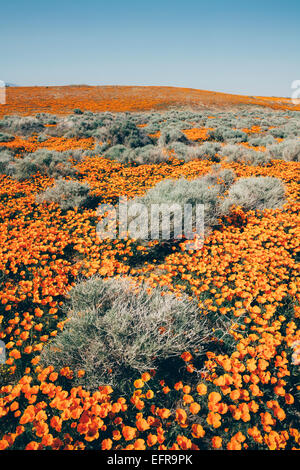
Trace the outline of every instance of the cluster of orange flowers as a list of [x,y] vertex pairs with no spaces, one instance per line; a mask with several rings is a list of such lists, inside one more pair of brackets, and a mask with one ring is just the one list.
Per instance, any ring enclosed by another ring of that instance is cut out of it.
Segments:
[[184,129],[183,132],[189,140],[196,141],[200,141],[207,140],[208,138],[208,131],[211,130],[212,130],[212,128],[208,128],[207,127],[203,128],[198,128]]
[[82,149],[86,150],[94,148],[94,139],[90,138],[86,138],[76,139],[61,137],[50,137],[43,142],[39,142],[36,136],[33,136],[27,139],[23,138],[17,135],[14,140],[9,142],[2,142],[1,145],[9,149],[14,151],[17,156],[24,153],[33,152],[41,148],[58,151],[67,151],[73,149]]
[[[30,181],[19,182],[0,175],[0,216],[1,220],[0,267],[2,278],[0,304],[0,339],[5,342],[7,355],[6,367],[0,369],[0,377],[7,383],[0,388],[0,448],[33,449],[201,449],[206,448],[235,449],[300,449],[300,437],[295,409],[299,402],[297,345],[300,341],[299,322],[300,313],[299,274],[299,217],[298,163],[275,160],[267,168],[222,162],[223,167],[235,169],[237,177],[260,175],[282,177],[287,189],[287,203],[284,210],[267,210],[262,214],[251,212],[245,214],[238,208],[219,230],[213,232],[198,251],[186,251],[183,245],[161,260],[146,261],[140,266],[131,266],[138,249],[132,240],[98,240],[96,233],[97,214],[93,209],[61,211],[55,204],[36,205],[35,195],[53,183],[52,179],[38,175]],[[232,353],[223,354],[217,347],[227,339],[216,339],[202,361],[191,351],[183,351],[184,377],[161,377],[159,371],[146,373],[132,384],[132,393],[127,397],[118,397],[111,387],[101,387],[94,393],[72,385],[73,372],[67,367],[58,372],[50,366],[43,370],[39,365],[39,355],[45,344],[63,328],[66,320],[61,309],[65,294],[72,286],[78,275],[88,277],[96,274],[106,277],[128,274],[147,281],[150,286],[166,286],[174,292],[197,296],[203,314],[231,320]],[[97,156],[87,158],[76,166],[81,176],[105,202],[112,202],[121,195],[131,198],[140,195],[164,178],[196,178],[208,172],[213,163],[204,160],[185,163],[174,158],[167,163],[129,167]],[[8,144],[30,152],[45,146],[58,150],[93,147],[92,139],[50,139],[44,143],[17,138]]]
[[114,112],[157,110],[183,106],[188,108],[221,107],[225,108],[242,105],[264,106],[276,109],[284,109],[299,110],[299,105],[293,104],[291,99],[270,97],[254,97],[214,92],[189,88],[160,87],[150,86],[88,86],[84,86],[38,87],[10,87],[6,89],[7,103],[1,106],[0,115],[17,114],[23,114],[27,115],[42,112],[54,114],[64,114],[72,112],[76,108],[97,112],[109,111]]

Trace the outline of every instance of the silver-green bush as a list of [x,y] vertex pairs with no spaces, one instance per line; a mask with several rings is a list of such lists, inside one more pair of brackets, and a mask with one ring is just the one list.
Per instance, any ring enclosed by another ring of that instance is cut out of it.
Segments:
[[0,151],[0,173],[3,174],[11,174],[11,163],[13,160],[13,155],[9,150],[5,149],[1,150]]
[[158,140],[158,144],[162,146],[165,146],[173,142],[180,142],[187,143],[188,141],[187,137],[185,135],[178,127],[174,127],[170,125],[165,127],[161,130],[161,134]]
[[254,210],[272,209],[281,208],[285,202],[285,188],[283,183],[280,179],[273,177],[264,177],[261,176],[255,177],[242,178],[237,181],[229,188],[228,193],[221,205],[221,212],[223,215],[227,215],[233,205],[242,207],[245,211]]
[[[95,389],[99,386],[109,384],[117,387],[129,381],[134,373],[140,373],[157,367],[160,362],[179,355],[184,351],[202,350],[203,346],[209,339],[211,332],[208,320],[201,316],[196,302],[185,297],[179,298],[169,292],[162,296],[162,289],[157,288],[148,293],[146,285],[138,286],[129,279],[113,279],[105,281],[98,276],[77,284],[70,292],[70,299],[67,306],[69,320],[64,327],[63,331],[44,348],[41,357],[41,364],[53,365],[57,370],[67,365],[74,371],[74,380],[76,384],[85,386],[89,389]],[[79,379],[76,373],[83,368],[86,373],[84,377]]]
[[265,166],[269,164],[271,160],[270,155],[266,152],[262,152],[250,149],[244,148],[243,146],[230,144],[224,146],[220,152],[221,156],[226,156],[228,162],[234,162],[257,166]]
[[72,209],[76,207],[88,206],[92,201],[91,190],[90,186],[86,183],[82,183],[77,181],[67,180],[60,178],[55,183],[53,187],[48,188],[44,191],[40,193],[36,196],[36,202],[40,204],[43,203],[56,203],[64,210]]
[[[148,190],[144,196],[135,198],[131,202],[131,204],[140,203],[145,205],[148,210],[149,217],[151,217],[151,206],[155,204],[160,205],[163,203],[170,205],[176,204],[181,207],[184,214],[184,204],[192,204],[193,217],[195,217],[196,204],[204,204],[204,225],[205,233],[208,234],[211,228],[217,225],[220,214],[220,204],[223,196],[227,188],[235,180],[235,173],[231,170],[223,170],[217,166],[212,168],[212,172],[200,178],[189,180],[182,178],[177,180],[169,179],[164,179]],[[171,219],[171,233],[181,233],[182,220],[175,221],[174,215]],[[146,239],[151,238],[149,233],[145,233],[141,238]],[[194,226],[195,218],[193,220],[193,228]],[[147,226],[151,227],[150,222]]]
[[300,139],[287,139],[277,144],[269,146],[267,150],[271,158],[278,159],[282,159],[286,161],[291,161],[300,162]]
[[77,172],[67,157],[64,152],[59,152],[50,150],[40,149],[32,153],[24,156],[24,157],[15,161],[12,167],[12,174],[14,179],[23,180],[30,178],[39,173],[46,176],[55,178],[61,176],[72,176]]

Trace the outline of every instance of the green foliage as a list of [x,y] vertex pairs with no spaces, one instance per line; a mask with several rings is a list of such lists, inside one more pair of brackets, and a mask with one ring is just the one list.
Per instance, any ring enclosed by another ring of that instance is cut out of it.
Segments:
[[151,164],[156,164],[168,161],[170,157],[164,149],[159,146],[151,145],[153,144],[146,145],[142,147],[131,149],[119,144],[114,146],[110,148],[104,153],[104,157],[109,159],[116,160],[124,164],[132,164],[136,165]]
[[61,176],[70,176],[75,175],[76,171],[64,153],[62,153],[50,150],[41,149],[29,154],[27,154],[22,158],[15,161],[11,168],[13,178],[21,181],[32,177],[38,173],[46,176],[55,178]]
[[[193,209],[193,218],[195,215],[196,205],[204,204],[204,229],[207,234],[213,226],[218,225],[218,221],[220,214],[219,210],[221,199],[229,185],[234,181],[235,175],[233,171],[229,170],[222,170],[216,165],[211,173],[200,178],[190,180],[183,178],[177,180],[169,179],[165,179],[161,181],[156,185],[148,190],[144,196],[133,199],[131,204],[142,203],[147,207],[149,218],[151,215],[151,207],[155,204],[160,205],[164,203],[170,206],[174,204],[178,205],[184,214],[184,204],[191,204]],[[181,233],[182,220],[176,220],[173,216],[171,233]],[[146,232],[142,238],[147,239],[151,236]]]
[[11,172],[11,163],[13,160],[13,155],[9,150],[3,149],[4,150],[0,150],[0,173],[3,174],[10,174]]
[[0,129],[4,129],[15,135],[19,135],[24,136],[30,135],[38,133],[44,129],[44,125],[38,118],[31,116],[5,116],[0,122]]
[[72,209],[76,207],[88,207],[92,205],[96,198],[91,195],[91,188],[87,183],[83,183],[76,181],[70,180],[66,180],[61,178],[56,180],[54,186],[45,190],[37,195],[36,200],[37,203],[56,203],[64,210]]
[[288,139],[282,142],[271,146],[267,148],[269,155],[273,158],[278,159],[282,159],[286,161],[291,161],[300,162],[300,139]]
[[243,163],[248,165],[261,166],[265,166],[269,164],[271,159],[267,152],[261,152],[243,147],[243,146],[231,144],[226,144],[222,149],[220,153],[222,156],[226,156],[228,162],[232,162]]
[[123,119],[115,122],[112,126],[108,127],[105,138],[114,146],[117,145],[124,145],[130,148],[134,148],[141,147],[150,143],[151,143],[151,139],[147,135],[143,129],[137,127],[134,122],[128,119]]
[[[185,297],[179,298],[158,288],[147,292],[147,286],[137,286],[131,279],[112,279],[104,281],[98,276],[77,284],[70,292],[70,298],[66,306],[69,319],[62,332],[45,347],[41,356],[41,363],[45,365],[53,365],[57,370],[67,366],[74,370],[74,382],[90,389],[96,389],[100,385],[112,384],[116,389],[121,388],[129,382],[134,374],[141,373],[157,367],[160,362],[178,356],[185,350],[193,351],[197,349],[201,351],[204,344],[209,340],[211,328],[205,317],[201,316],[196,301],[192,301]],[[83,378],[78,379],[76,374],[81,368],[87,372]]]
[[161,134],[158,141],[158,144],[162,146],[166,146],[170,144],[170,143],[177,142],[187,143],[188,141],[187,137],[185,135],[179,128],[171,126],[166,126],[161,130]]
[[1,133],[0,131],[0,142],[9,142],[14,140],[15,138],[14,136],[6,134],[7,133]]
[[285,202],[285,187],[280,179],[273,177],[254,177],[242,178],[237,181],[229,188],[227,197],[224,200],[221,207],[221,211],[224,215],[228,213],[233,205],[242,207],[245,211],[252,210],[274,209],[281,208]]

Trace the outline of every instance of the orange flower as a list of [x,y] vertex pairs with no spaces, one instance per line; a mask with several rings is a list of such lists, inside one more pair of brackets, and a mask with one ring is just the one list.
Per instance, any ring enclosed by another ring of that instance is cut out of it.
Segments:
[[128,426],[124,426],[122,430],[122,433],[126,441],[134,439],[134,438],[136,434],[136,428],[135,428]]
[[187,419],[187,415],[184,409],[179,408],[177,409],[176,410],[176,421],[180,424],[185,424]]
[[134,444],[134,449],[137,450],[144,450],[146,449],[145,442],[143,439],[137,439]]
[[148,430],[150,427],[148,423],[145,419],[141,418],[139,419],[137,419],[136,424],[137,429],[142,432],[143,431]]
[[189,408],[190,412],[193,414],[198,414],[201,408],[199,404],[195,402],[193,404],[192,402]]
[[188,362],[192,359],[192,355],[188,352],[185,352],[181,354],[181,358],[186,362]]
[[207,418],[207,423],[215,428],[217,428],[221,426],[221,415],[220,415],[217,413],[213,412],[209,412]]
[[112,440],[110,439],[104,439],[101,444],[102,451],[103,450],[110,450],[112,447]]
[[141,388],[145,385],[144,384],[143,380],[139,379],[138,379],[134,381],[134,384],[135,388]]
[[208,397],[209,401],[213,403],[217,403],[218,402],[222,399],[221,395],[217,392],[211,392]]
[[212,444],[213,448],[219,449],[218,448],[222,447],[222,438],[218,436],[214,436],[212,439]]
[[157,436],[153,434],[149,433],[151,434],[148,434],[147,441],[148,446],[151,447],[157,443]]
[[206,394],[207,392],[207,386],[203,383],[202,383],[197,386],[197,391],[200,396],[202,396]]
[[143,382],[147,382],[151,379],[151,375],[147,372],[146,372],[142,374],[142,378]]
[[205,434],[205,432],[203,428],[200,424],[193,424],[192,427],[192,433],[193,437],[197,438],[202,438]]

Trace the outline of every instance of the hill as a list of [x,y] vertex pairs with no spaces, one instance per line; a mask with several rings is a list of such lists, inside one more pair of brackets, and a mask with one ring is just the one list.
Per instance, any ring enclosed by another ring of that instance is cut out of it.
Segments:
[[212,107],[222,107],[226,108],[243,104],[265,106],[275,109],[281,109],[300,110],[300,106],[293,104],[289,98],[283,98],[235,95],[189,88],[164,87],[152,86],[99,86],[74,85],[70,86],[24,87],[7,87],[7,104],[0,106],[0,116],[11,114],[22,114],[27,115],[42,112],[61,114],[71,113],[76,108],[93,111],[108,111],[117,112],[158,110],[182,107],[194,109]]

